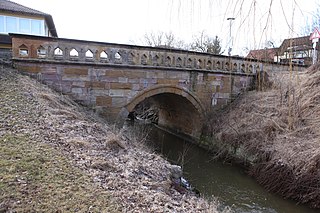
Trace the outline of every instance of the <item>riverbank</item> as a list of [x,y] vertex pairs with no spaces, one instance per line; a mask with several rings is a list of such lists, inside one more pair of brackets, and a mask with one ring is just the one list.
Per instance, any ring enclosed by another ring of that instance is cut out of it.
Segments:
[[[279,194],[285,198],[289,198],[295,200],[299,203],[304,203],[316,208],[320,208],[320,133],[319,129],[320,123],[320,65],[319,64],[309,68],[305,73],[269,73],[270,81],[272,85],[262,91],[250,91],[240,97],[225,110],[212,113],[207,127],[217,140],[227,144],[225,149],[220,151],[226,156],[226,148],[231,155],[241,156],[243,162],[248,162],[249,168],[249,173],[257,179],[257,181],[270,191]],[[229,150],[231,146],[237,148]]]
[[134,134],[119,131],[106,123],[92,112],[80,106],[67,97],[54,92],[47,87],[34,80],[20,74],[14,69],[0,66],[0,181],[0,211],[17,211],[28,212],[47,211],[114,212],[217,212],[217,202],[209,202],[192,194],[182,194],[172,187],[170,168],[170,164],[160,156],[149,151],[143,144],[142,138]]

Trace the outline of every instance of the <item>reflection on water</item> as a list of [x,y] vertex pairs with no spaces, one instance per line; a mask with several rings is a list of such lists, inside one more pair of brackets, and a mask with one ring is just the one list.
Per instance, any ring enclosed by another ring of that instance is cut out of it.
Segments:
[[253,179],[246,175],[243,169],[238,167],[225,164],[211,160],[212,156],[206,151],[197,147],[189,142],[185,142],[181,139],[164,131],[157,128],[153,128],[150,137],[150,142],[152,141],[153,146],[167,158],[171,162],[175,164],[179,164],[183,167],[184,175],[194,187],[195,187],[200,191],[202,195],[210,199],[212,196],[217,197],[226,205],[231,206],[234,211],[244,213],[248,212],[253,213],[311,213],[320,212],[319,210],[311,209],[305,206],[298,206],[292,201],[285,200],[268,192],[256,183]]

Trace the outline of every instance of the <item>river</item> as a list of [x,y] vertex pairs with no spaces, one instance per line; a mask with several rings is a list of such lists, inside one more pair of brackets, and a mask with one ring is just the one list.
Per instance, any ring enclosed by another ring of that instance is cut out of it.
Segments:
[[320,212],[319,210],[311,209],[302,205],[297,205],[294,201],[286,200],[278,196],[268,192],[256,183],[254,179],[247,175],[244,169],[236,166],[213,160],[212,154],[203,149],[196,146],[162,130],[154,127],[149,134],[150,145],[172,163],[181,165],[183,167],[184,177],[190,182],[192,186],[199,190],[202,196],[211,199],[214,195],[224,206],[230,206],[234,212],[241,213],[256,213],[260,212],[267,213],[313,213]]

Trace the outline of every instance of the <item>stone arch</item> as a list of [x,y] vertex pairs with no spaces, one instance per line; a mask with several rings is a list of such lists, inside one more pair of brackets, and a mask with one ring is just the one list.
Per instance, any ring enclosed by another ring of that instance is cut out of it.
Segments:
[[202,116],[204,116],[204,109],[203,105],[199,99],[191,92],[184,88],[176,86],[168,85],[157,85],[142,91],[132,98],[129,102],[125,107],[128,111],[129,112],[133,110],[135,106],[141,102],[145,99],[152,96],[163,93],[170,93],[182,96],[184,97],[193,104],[200,114]]
[[142,103],[151,102],[160,109],[159,116],[159,120],[158,125],[166,127],[170,129],[178,130],[177,132],[183,133],[192,137],[196,138],[200,138],[204,118],[205,116],[205,111],[203,105],[200,100],[196,96],[195,94],[182,87],[169,85],[157,85],[150,88],[148,88],[140,92],[134,97],[127,102],[129,103],[125,105],[120,112],[119,116],[123,118],[127,117],[131,113],[135,111],[137,106]]

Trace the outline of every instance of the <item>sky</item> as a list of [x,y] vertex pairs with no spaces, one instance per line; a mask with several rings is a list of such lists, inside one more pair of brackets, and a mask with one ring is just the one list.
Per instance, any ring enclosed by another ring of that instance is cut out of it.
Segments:
[[[142,45],[143,37],[146,33],[170,32],[187,43],[192,42],[193,38],[202,31],[213,37],[218,36],[221,40],[222,49],[225,50],[232,46],[232,55],[244,55],[251,49],[263,48],[272,41],[275,46],[279,46],[284,38],[301,36],[303,26],[311,22],[316,6],[320,7],[320,0],[92,0],[88,1],[78,0],[11,0],[20,4],[51,14],[55,23],[59,37],[84,40]],[[227,18],[236,18],[232,21],[228,21]]]

